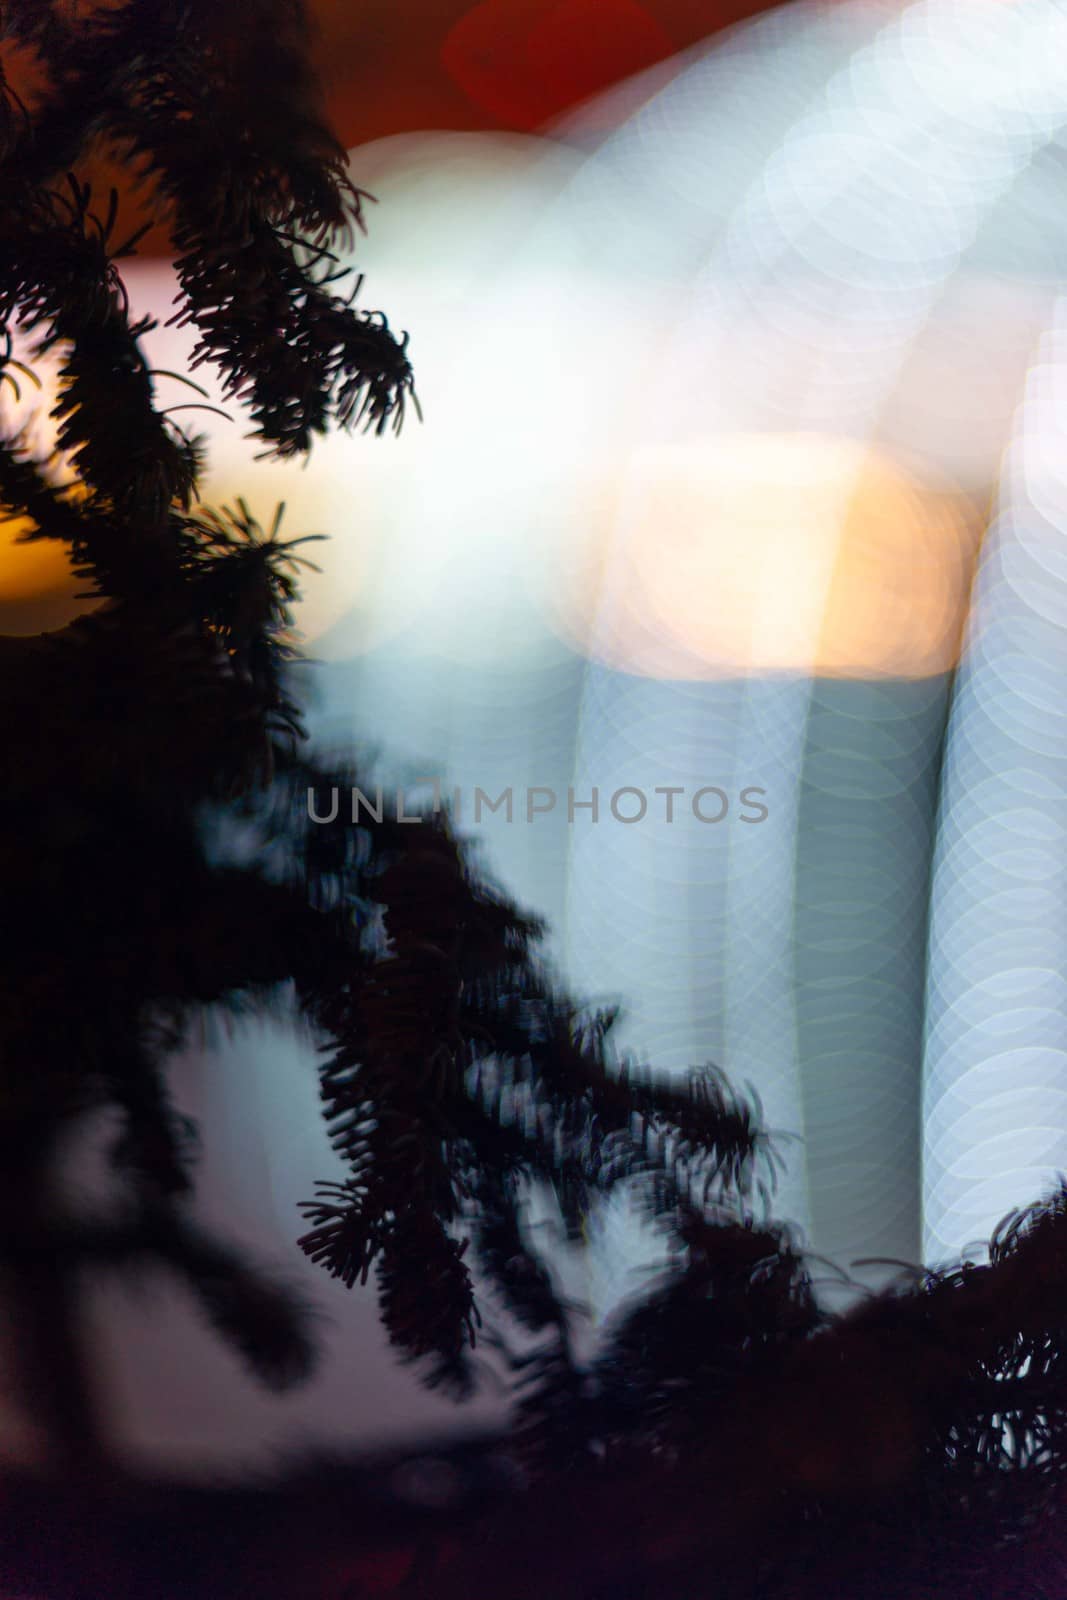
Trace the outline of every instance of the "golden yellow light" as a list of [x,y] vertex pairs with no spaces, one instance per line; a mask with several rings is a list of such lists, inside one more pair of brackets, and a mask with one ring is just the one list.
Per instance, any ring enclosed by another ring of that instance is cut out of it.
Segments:
[[803,671],[828,676],[923,677],[946,671],[957,659],[967,597],[982,525],[977,506],[958,492],[922,483],[899,464],[857,441],[814,434],[742,434],[691,444],[641,449],[614,479],[604,474],[580,501],[569,575],[561,588],[557,620],[572,645],[625,672],[664,678],[706,678],[738,673]]

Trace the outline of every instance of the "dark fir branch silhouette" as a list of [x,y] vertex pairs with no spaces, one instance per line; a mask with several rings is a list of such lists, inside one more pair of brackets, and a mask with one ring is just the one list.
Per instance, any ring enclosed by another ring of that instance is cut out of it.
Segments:
[[[294,456],[332,427],[396,428],[416,402],[406,345],[336,262],[366,203],[321,117],[297,0],[117,0],[105,5],[2,0],[0,67],[16,53],[34,65],[31,103],[0,82],[0,392],[17,401],[42,354],[58,365],[56,454],[40,460],[13,423],[0,437],[0,512],[66,548],[97,609],[57,633],[0,640],[0,713],[6,768],[0,799],[4,940],[0,1009],[0,1284],[21,1382],[62,1468],[100,1462],[106,1434],[80,1339],[79,1288],[87,1274],[162,1266],[179,1276],[264,1382],[298,1381],[315,1358],[307,1307],[192,1219],[196,1140],[168,1094],[167,1063],[204,1007],[270,1005],[289,995],[320,1041],[323,1112],[348,1174],[308,1198],[303,1250],[347,1285],[374,1279],[389,1338],[428,1381],[469,1393],[479,1341],[510,1359],[517,1380],[513,1451],[529,1487],[496,1495],[491,1538],[466,1501],[447,1524],[465,1531],[459,1549],[423,1517],[409,1593],[570,1596],[889,1592],[887,1550],[939,1593],[993,1594],[994,1547],[1056,1501],[1067,1464],[1067,1189],[1005,1226],[987,1264],[919,1273],[835,1318],[819,1306],[812,1263],[791,1231],[765,1217],[775,1158],[754,1106],[710,1069],[669,1081],[614,1056],[612,1016],[568,997],[538,952],[542,927],[489,881],[442,813],[421,822],[310,820],[369,774],[308,750],[292,668],[300,656],[291,628],[304,546],[247,509],[202,507],[203,442],[161,407],[116,265],[130,249],[112,202],[85,187],[83,160],[102,148],[140,178],[145,204],[166,215],[177,256],[180,319],[196,329],[196,355],[248,411],[265,454]],[[548,1186],[574,1238],[601,1197],[626,1184],[662,1228],[670,1259],[660,1282],[618,1314],[593,1355],[522,1221],[528,1193]],[[115,1120],[110,1201],[94,1213],[64,1197],[59,1179],[71,1135],[104,1112]],[[55,1579],[61,1593],[220,1594],[206,1543],[172,1586],[129,1565],[128,1578]],[[295,1497],[308,1545],[374,1532],[317,1489]],[[271,1561],[253,1580],[229,1569],[225,1593],[308,1593]],[[809,1584],[819,1540],[854,1562],[848,1585]],[[48,1510],[23,1486],[27,1517],[44,1529]],[[122,1512],[85,1512],[84,1540]],[[226,853],[223,820],[238,824],[246,847]]]
[[[38,461],[18,431],[0,438],[0,496],[5,514],[27,519],[29,539],[61,540],[100,608],[56,634],[2,641],[4,730],[11,775],[0,802],[6,920],[2,1161],[7,1193],[0,1258],[56,1445],[75,1457],[101,1447],[77,1347],[76,1286],[82,1268],[160,1261],[182,1274],[261,1377],[281,1382],[303,1375],[312,1358],[305,1318],[284,1294],[195,1230],[187,1213],[193,1146],[167,1095],[166,1063],[199,1008],[273,996],[286,983],[322,1041],[325,1115],[351,1175],[310,1200],[304,1250],[348,1284],[376,1273],[383,1321],[399,1351],[460,1394],[471,1388],[481,1271],[528,1328],[561,1327],[562,1312],[520,1229],[525,1183],[552,1182],[574,1230],[597,1192],[636,1172],[656,1172],[661,1212],[698,1183],[722,1197],[746,1175],[764,1139],[748,1109],[712,1076],[681,1087],[608,1066],[605,1017],[589,1017],[557,990],[535,954],[540,927],[478,875],[443,815],[412,827],[311,823],[307,796],[358,779],[307,754],[288,671],[296,653],[290,630],[302,544],[258,525],[245,505],[213,512],[197,503],[203,444],[160,408],[140,341],[152,323],[132,320],[116,261],[124,255],[114,200],[100,213],[77,168],[101,145],[137,170],[171,223],[180,289],[177,318],[197,328],[196,362],[211,362],[250,413],[266,454],[304,452],[329,426],[398,427],[415,392],[405,344],[336,266],[336,248],[360,224],[364,198],[317,112],[301,7],[286,0],[189,4],[4,5],[4,39],[34,54],[43,85],[32,107],[4,93],[0,292],[7,386],[17,398],[38,355],[58,361],[56,455]],[[70,1129],[105,1107],[121,1114],[115,1214],[70,1218],[57,1206],[53,1169]],[[227,860],[212,843],[211,818],[228,809],[263,836],[263,859]]]

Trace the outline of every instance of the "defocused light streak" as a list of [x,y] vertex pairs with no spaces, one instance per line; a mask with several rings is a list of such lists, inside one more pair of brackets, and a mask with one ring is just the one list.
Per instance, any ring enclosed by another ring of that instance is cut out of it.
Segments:
[[[358,258],[374,301],[410,332],[427,421],[396,440],[330,439],[309,468],[250,466],[255,448],[209,418],[215,500],[245,491],[264,513],[284,497],[289,529],[335,536],[301,613],[326,693],[315,727],[384,740],[389,780],[432,771],[460,786],[592,788],[761,784],[773,799],[773,824],[741,832],[662,823],[586,829],[558,814],[529,829],[486,818],[478,831],[488,860],[511,890],[551,918],[552,949],[579,991],[628,1004],[623,1043],[673,1069],[710,1057],[759,1088],[770,1124],[800,1134],[777,1207],[837,1258],[918,1253],[921,1193],[929,1254],[958,1250],[1067,1163],[1064,911],[1067,881],[1063,705],[1067,504],[1063,324],[1034,357],[1067,261],[1062,126],[1067,115],[1067,10],[1050,0],[859,4],[785,7],[680,64],[669,85],[615,91],[632,115],[608,137],[609,105],[576,114],[554,140],[430,134],[383,141],[357,153],[352,170],[380,199]],[[1001,484],[954,708],[936,866],[924,1033],[923,965],[941,734],[984,511]],[[628,1216],[603,1230],[592,1294],[603,1312],[646,1249]],[[309,1112],[277,1073],[261,1108],[267,1151]],[[126,272],[136,308],[167,316],[171,279],[137,267]],[[183,345],[173,330],[148,341],[156,365],[181,369]],[[1026,406],[1001,471],[1023,382]],[[297,1180],[278,1186],[278,1226]]]
[[1067,1164],[1067,717],[1062,689],[1067,673],[1067,468],[1067,303],[1062,299],[1033,365],[1005,466],[997,512],[981,565],[947,750],[934,887],[927,988],[924,1168],[926,1252],[936,1260],[987,1234],[1002,1214],[1044,1189]]

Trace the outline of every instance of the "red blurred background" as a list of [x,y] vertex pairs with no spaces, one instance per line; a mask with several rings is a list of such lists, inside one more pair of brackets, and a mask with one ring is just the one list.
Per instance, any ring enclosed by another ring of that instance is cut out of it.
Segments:
[[[767,0],[480,0],[472,6],[468,0],[308,0],[315,31],[315,56],[331,125],[346,149],[403,132],[448,130],[533,132],[621,81],[658,65],[733,23],[768,8]],[[132,195],[127,181],[111,163],[99,160],[83,172],[99,196],[117,187],[121,202],[121,233],[131,233],[145,217],[146,197]],[[33,99],[34,76],[31,64],[4,53],[4,66],[16,91]],[[140,254],[168,255],[167,227],[158,222],[140,245]]]
[[341,0],[311,0],[317,25],[319,59],[334,128],[347,146],[412,129],[532,131],[578,103],[708,37],[719,29],[765,8],[761,0],[481,0],[473,6],[463,0]]

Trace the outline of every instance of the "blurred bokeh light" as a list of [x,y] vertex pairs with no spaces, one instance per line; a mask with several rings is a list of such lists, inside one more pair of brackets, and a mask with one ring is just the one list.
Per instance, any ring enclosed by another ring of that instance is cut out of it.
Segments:
[[[1053,1],[793,4],[663,64],[684,7],[613,5],[617,72],[641,71],[533,134],[527,131],[611,81],[563,45],[590,7],[482,4],[450,18],[439,59],[488,120],[378,138],[353,151],[353,176],[380,199],[356,258],[374,303],[410,333],[426,421],[394,439],[330,438],[306,468],[256,464],[241,422],[202,417],[211,445],[210,499],[245,495],[264,517],[284,498],[288,531],[332,534],[299,616],[313,654],[317,736],[376,742],[389,775],[435,775],[465,792],[550,787],[559,795],[717,786],[732,806],[719,825],[657,811],[633,826],[555,808],[532,823],[459,815],[499,878],[552,922],[552,953],[583,994],[626,1003],[623,1044],[671,1069],[710,1059],[759,1090],[771,1125],[793,1134],[777,1208],[844,1269],[859,1256],[942,1257],[981,1235],[1067,1161],[1064,1112],[1065,658],[1063,283],[1067,258],[1067,12]],[[288,1242],[300,1227],[292,1208],[331,1159],[293,1043],[271,1035],[233,1067],[196,1080],[213,1139],[249,1150],[244,1176],[220,1156],[211,1203]],[[386,1427],[381,1397],[414,1416],[407,1375],[381,1376],[370,1386],[334,1364],[315,1387],[309,1429]],[[585,1287],[601,1315],[636,1283],[653,1246],[622,1211],[602,1229]],[[124,270],[135,309],[167,318],[175,280],[162,263]],[[148,338],[154,365],[182,371],[191,342],[173,329]],[[330,1313],[365,1339],[374,1308],[331,1297]],[[767,820],[745,827],[736,800],[748,785],[765,795]],[[125,1376],[144,1447],[151,1385]]]

